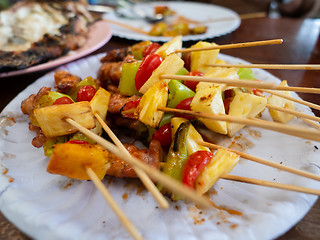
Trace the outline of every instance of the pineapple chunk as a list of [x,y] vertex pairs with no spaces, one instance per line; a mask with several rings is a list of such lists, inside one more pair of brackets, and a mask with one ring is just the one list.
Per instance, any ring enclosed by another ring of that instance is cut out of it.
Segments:
[[[165,74],[175,74],[184,66],[184,62],[178,55],[174,54],[169,54],[158,67],[159,68],[155,69],[150,77],[140,89],[139,92],[143,94],[156,83],[160,81],[160,75]],[[168,82],[171,80],[165,80]]]
[[[237,73],[238,72],[238,68],[231,68],[215,67],[211,67],[211,69],[207,71],[204,75],[204,77],[219,78],[238,79],[239,79],[239,77]],[[222,90],[225,90],[226,88],[226,84],[212,83],[205,82],[201,82],[197,85],[196,90],[197,91],[201,89],[206,88],[207,88],[211,86],[220,86]]]
[[143,123],[152,127],[156,128],[159,124],[162,119],[164,112],[162,111],[157,111],[158,107],[166,107],[167,102],[168,98],[168,85],[166,81],[161,81],[154,84],[142,97],[135,111],[134,115]]
[[[210,151],[210,149],[201,145],[200,145],[195,141],[203,141],[202,137],[195,128],[191,125],[190,126],[187,137],[187,155],[189,156],[193,153],[199,151]],[[187,119],[179,117],[172,117],[171,120],[172,136],[174,136],[178,128],[181,124],[182,123],[188,121]]]
[[195,187],[198,194],[203,194],[209,190],[215,183],[219,178],[221,175],[226,174],[232,171],[233,168],[235,167],[239,160],[239,155],[236,154],[230,151],[229,151],[222,149],[218,149],[213,157],[196,179],[195,183]]
[[102,88],[99,88],[92,99],[91,98],[90,105],[93,113],[98,113],[98,114],[104,121],[106,118],[109,102],[111,94],[109,92]]
[[[90,105],[93,113],[97,113],[105,122],[106,118],[109,102],[111,94],[109,92],[102,88],[99,88],[92,99],[91,98]],[[101,124],[99,123],[97,119],[95,119],[95,123],[96,127],[90,130],[93,132],[99,135],[102,135],[102,131],[103,132]]]
[[68,118],[72,119],[84,127],[88,129],[95,127],[95,123],[93,114],[89,102],[85,101],[70,104],[56,105],[35,109],[34,110],[34,114],[41,129],[46,137],[53,137],[60,136],[77,132],[79,130],[68,123],[63,119]]
[[[173,53],[177,50],[180,50],[182,47],[182,36],[180,35],[173,38],[169,41],[165,43],[159,48],[155,51],[155,54],[161,55],[162,59],[166,59],[164,58],[171,53]],[[180,57],[181,57],[181,53],[177,55]]]
[[[195,71],[196,70],[205,73],[211,69],[212,68],[204,65],[210,64],[214,64],[216,62],[217,56],[219,52],[219,49],[215,50],[197,51],[195,51],[191,52],[191,71]],[[191,48],[199,48],[215,46],[218,44],[199,41],[199,42],[192,46]]]
[[[230,116],[246,118],[249,117],[255,117],[265,109],[267,102],[266,98],[247,93],[242,93],[244,92],[237,91],[232,101],[231,102],[229,107],[229,111],[228,115]],[[231,137],[235,135],[239,130],[245,126],[246,125],[236,123],[228,122],[227,125],[228,132],[228,136]]]
[[[220,87],[218,87],[212,86],[212,87],[199,90],[194,97],[190,105],[192,110],[198,112],[202,112],[214,114],[225,114],[225,110],[221,94],[221,90]],[[223,134],[227,134],[227,123],[223,121],[218,121],[205,118],[199,118],[200,121],[203,122],[206,127],[211,130],[215,132]]]
[[[295,110],[295,108],[293,102],[289,100],[273,95],[272,95],[267,99],[268,104],[275,106],[281,107],[286,109]],[[273,109],[269,109],[269,112],[273,120],[278,122],[285,123],[289,122],[290,120],[294,118],[294,116],[293,115],[278,111]],[[291,97],[291,93],[288,91],[276,91],[278,92],[288,96]],[[280,86],[288,86],[286,80],[283,80],[280,84]]]
[[49,173],[63,175],[72,178],[83,180],[90,180],[90,177],[87,175],[86,170],[87,167],[91,168],[96,174],[100,180],[104,177],[109,167],[108,160],[108,151],[98,145],[86,144],[77,144],[66,143],[62,144],[56,144],[52,155],[47,166],[47,170]]

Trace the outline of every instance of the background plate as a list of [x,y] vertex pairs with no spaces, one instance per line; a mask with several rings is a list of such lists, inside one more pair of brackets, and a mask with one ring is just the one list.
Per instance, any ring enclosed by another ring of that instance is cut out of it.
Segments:
[[[90,181],[71,181],[67,178],[47,173],[46,168],[48,160],[43,154],[43,149],[36,149],[30,143],[35,134],[28,130],[28,117],[21,114],[20,105],[21,101],[44,86],[54,86],[54,71],[37,80],[23,91],[3,110],[0,127],[0,157],[1,161],[0,190],[0,208],[3,214],[20,229],[35,239],[130,239],[129,235],[119,222],[101,195]],[[170,209],[166,211],[159,208],[149,193],[138,189],[136,181],[108,178],[103,181],[122,209],[142,233],[145,239],[155,240],[160,239],[188,240],[203,239],[213,240],[238,239],[236,240],[271,239],[284,233],[304,216],[316,200],[316,196],[221,180],[216,183],[209,196],[216,205],[239,211],[243,214],[238,216],[216,208],[200,210],[191,203],[182,201],[171,203]],[[315,147],[318,143],[270,131],[250,127],[246,127],[237,134],[236,141],[243,151],[279,163],[319,174],[320,152]],[[300,177],[241,159],[231,174],[320,189],[319,182]],[[95,77],[100,65],[99,59],[105,54],[100,54],[76,61],[67,65],[64,69],[83,78],[90,75]],[[266,81],[279,83],[279,79],[262,70],[254,69],[257,78]],[[230,63],[246,63],[238,58],[223,55],[218,56]],[[310,108],[297,106],[297,110],[311,114]],[[304,125],[302,121],[295,119],[290,124]],[[271,120],[266,110],[261,118]],[[10,116],[15,118],[16,123],[12,123]],[[227,139],[228,143],[235,139]]]
[[[212,20],[213,19],[230,18],[230,20],[221,22],[214,22],[207,24],[208,28],[207,32],[204,34],[183,36],[182,40],[185,41],[193,40],[193,41],[216,37],[232,32],[239,27],[241,21],[237,13],[227,8],[226,8],[211,4],[192,2],[165,2],[153,2],[142,4],[141,7],[152,14],[154,6],[160,6],[164,5],[177,12],[178,14],[193,20],[200,21]],[[171,39],[171,37],[155,37],[146,35],[129,30],[113,24],[111,24],[114,36],[140,41],[148,40],[155,41],[167,41]],[[141,20],[136,20],[121,18],[114,13],[105,14],[105,18],[127,24],[143,30],[148,31],[151,29],[151,25]]]
[[104,21],[98,21],[93,24],[90,28],[87,41],[82,47],[74,51],[69,52],[67,55],[48,62],[33,66],[25,69],[3,73],[0,73],[0,77],[6,77],[19,75],[48,69],[59,66],[77,59],[87,55],[93,52],[101,47],[110,40],[112,34],[111,29],[108,23]]

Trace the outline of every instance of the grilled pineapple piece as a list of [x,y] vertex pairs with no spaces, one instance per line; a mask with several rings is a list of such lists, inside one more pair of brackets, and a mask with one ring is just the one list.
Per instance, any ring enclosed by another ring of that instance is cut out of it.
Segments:
[[[161,55],[162,59],[166,59],[164,58],[171,53],[174,53],[176,49],[177,50],[180,50],[182,47],[182,36],[180,35],[173,38],[169,41],[165,43],[159,48],[155,51],[155,54]],[[177,55],[180,57],[181,57],[181,53]]]
[[56,105],[35,109],[34,110],[34,114],[39,125],[43,132],[46,137],[53,137],[60,136],[77,132],[78,130],[63,119],[70,118],[82,125],[84,127],[90,129],[95,127],[95,123],[93,114],[89,102],[85,101],[70,104]]
[[[198,112],[202,112],[216,114],[225,114],[225,110],[221,94],[221,90],[220,87],[214,86],[197,91],[190,105],[192,110]],[[227,134],[227,126],[226,122],[222,121],[218,121],[205,118],[199,118],[200,121],[203,122],[206,127],[211,130],[215,132],[223,134]]]
[[[106,118],[109,102],[111,94],[109,92],[102,88],[99,88],[92,99],[91,98],[90,105],[93,113],[97,113],[105,122]],[[101,124],[99,123],[97,119],[95,119],[95,123],[96,127],[90,130],[99,135],[101,135],[103,131],[102,128]]]
[[98,145],[86,144],[78,144],[64,143],[64,144],[56,144],[54,150],[47,167],[47,171],[53,174],[57,174],[65,176],[72,178],[83,180],[90,180],[90,179],[86,172],[86,168],[89,167],[95,172],[99,179],[103,179],[109,167],[108,160],[108,151]]
[[[267,99],[268,104],[292,110],[296,110],[295,109],[293,102],[289,100],[273,95],[272,95]],[[289,122],[290,120],[294,118],[294,116],[293,115],[278,111],[273,109],[269,109],[269,112],[273,120],[278,122],[285,123]],[[291,93],[288,91],[279,91],[279,93],[281,93],[290,97],[291,97]],[[286,80],[283,80],[280,84],[280,86],[288,86]]]
[[[153,86],[156,83],[160,81],[160,75],[165,74],[176,74],[184,65],[184,61],[177,55],[173,53],[169,55],[168,55],[158,67],[159,68],[155,69],[150,77],[140,89],[139,92],[145,94],[147,90]],[[168,82],[171,80],[165,80]]]
[[[229,109],[229,111],[228,115],[230,116],[247,118],[248,117],[255,117],[265,109],[267,102],[266,98],[254,95],[249,93],[245,93],[238,91],[237,91],[233,99],[230,104]],[[245,125],[241,124],[228,122],[227,125],[228,132],[228,136],[231,137],[235,135],[239,130],[245,126]]]
[[[239,79],[239,77],[237,73],[238,72],[238,68],[231,68],[215,67],[211,67],[211,69],[207,71],[204,75],[204,77],[221,78],[235,79]],[[196,90],[197,91],[201,89],[206,88],[207,88],[211,86],[220,86],[222,90],[225,90],[226,86],[226,84],[212,83],[205,82],[201,82],[197,85]]]
[[158,127],[159,124],[165,112],[161,111],[157,111],[158,107],[166,107],[167,102],[168,98],[168,85],[166,81],[161,81],[156,83],[144,94],[139,103],[139,104],[136,109],[134,114],[141,122],[154,128]]
[[[214,64],[216,62],[217,56],[219,52],[219,49],[216,50],[196,51],[191,52],[191,71],[195,71],[196,70],[205,73],[211,69],[212,68],[204,65],[210,64]],[[198,48],[209,47],[217,45],[218,44],[200,41],[199,42],[192,46],[191,48]]]
[[[210,151],[210,149],[201,145],[200,145],[195,141],[203,141],[202,137],[195,128],[191,125],[190,126],[187,137],[187,153],[189,157],[192,153],[199,151]],[[174,136],[174,135],[181,123],[188,121],[187,119],[179,117],[172,117],[171,120],[172,136]]]
[[239,155],[236,154],[230,151],[229,151],[222,149],[218,149],[209,163],[205,166],[204,170],[200,173],[195,182],[195,186],[197,193],[202,194],[203,194],[209,190],[215,183],[219,178],[222,175],[231,172],[234,167],[235,167],[239,160]]

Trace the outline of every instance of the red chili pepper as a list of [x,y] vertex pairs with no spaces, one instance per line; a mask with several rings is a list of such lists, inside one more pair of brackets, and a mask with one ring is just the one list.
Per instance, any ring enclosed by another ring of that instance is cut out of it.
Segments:
[[68,97],[62,97],[57,99],[53,102],[52,106],[53,105],[57,105],[68,104],[70,104],[74,102]]
[[225,110],[225,114],[228,114],[229,112],[229,110],[230,104],[233,98],[231,97],[229,97],[223,100]]
[[120,112],[122,116],[127,118],[136,119],[134,116],[134,112],[138,105],[141,99],[136,99],[138,100],[135,100],[128,102],[121,108]]
[[150,54],[145,57],[139,67],[135,77],[135,85],[137,90],[139,90],[149,78],[154,70],[161,64],[162,60],[162,59],[159,55],[155,54]]
[[171,123],[167,123],[162,126],[156,131],[154,133],[152,137],[152,139],[157,140],[159,140],[162,147],[169,147],[171,144],[172,140]]
[[[189,88],[194,91],[196,90],[196,87],[199,82],[197,81],[185,81],[184,84],[185,85]],[[203,76],[204,74],[202,72],[198,71],[192,71],[190,72],[186,75],[193,76]]]
[[[187,98],[183,100],[179,103],[177,104],[175,108],[178,109],[187,110],[191,110],[191,109],[190,105],[193,99],[193,97],[189,97],[191,98]],[[175,113],[176,118],[177,117],[181,117],[191,120],[191,119],[195,119],[195,117],[187,115]]]
[[95,94],[96,92],[96,88],[91,85],[87,85],[80,87],[80,88],[77,93],[77,102],[84,101],[91,101],[91,100]]
[[145,56],[152,54],[159,48],[160,48],[161,45],[155,42],[150,44],[145,48],[145,49],[142,54],[143,57],[147,57]]
[[182,178],[182,182],[188,186],[192,188],[195,188],[194,184],[196,179],[200,173],[208,163],[211,159],[213,157],[213,153],[208,151],[197,151],[189,156],[184,167]]
[[77,144],[89,144],[89,142],[82,140],[71,140],[66,143]]
[[263,91],[258,89],[254,89],[254,87],[252,90],[253,94],[259,96],[263,96]]

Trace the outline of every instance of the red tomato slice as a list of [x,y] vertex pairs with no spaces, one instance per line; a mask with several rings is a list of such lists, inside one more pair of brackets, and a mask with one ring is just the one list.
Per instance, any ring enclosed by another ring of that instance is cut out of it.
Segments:
[[159,47],[160,49],[160,44],[159,44],[155,42],[153,43],[148,45],[145,49],[142,54],[144,58],[145,57],[148,55],[153,54]]
[[134,100],[127,103],[121,108],[120,112],[122,116],[127,118],[136,119],[134,116],[134,112],[138,105],[141,99],[136,99],[138,100]]
[[89,144],[89,142],[82,140],[71,140],[66,143],[77,144]]
[[77,93],[77,102],[84,101],[91,101],[91,100],[95,94],[96,92],[96,88],[91,85],[87,85],[80,87],[80,88]]
[[[191,108],[190,105],[193,99],[193,97],[189,97],[191,98],[187,98],[183,100],[179,103],[177,104],[175,108],[178,109],[186,110],[190,110],[191,112]],[[195,119],[195,117],[187,115],[186,115],[175,113],[176,118],[177,117],[181,117],[191,120],[191,119]]]
[[135,77],[135,85],[137,90],[139,90],[149,78],[154,70],[161,64],[162,60],[162,59],[159,55],[155,54],[150,54],[145,57],[139,67]]
[[195,188],[194,184],[196,179],[205,166],[206,166],[213,156],[213,153],[208,151],[197,151],[189,156],[184,167],[182,179],[182,183],[183,183],[192,188]]
[[58,105],[67,104],[71,104],[74,102],[68,97],[63,97],[56,99],[53,103],[53,105]]
[[[197,81],[184,81],[184,85],[185,85],[189,88],[194,91],[196,90],[196,87],[199,82]],[[186,75],[193,76],[203,76],[204,74],[202,72],[198,71],[192,71],[190,72]]]
[[156,131],[154,133],[152,137],[152,139],[157,140],[159,140],[162,147],[169,147],[171,145],[172,139],[171,127],[171,123],[168,123],[162,126]]

